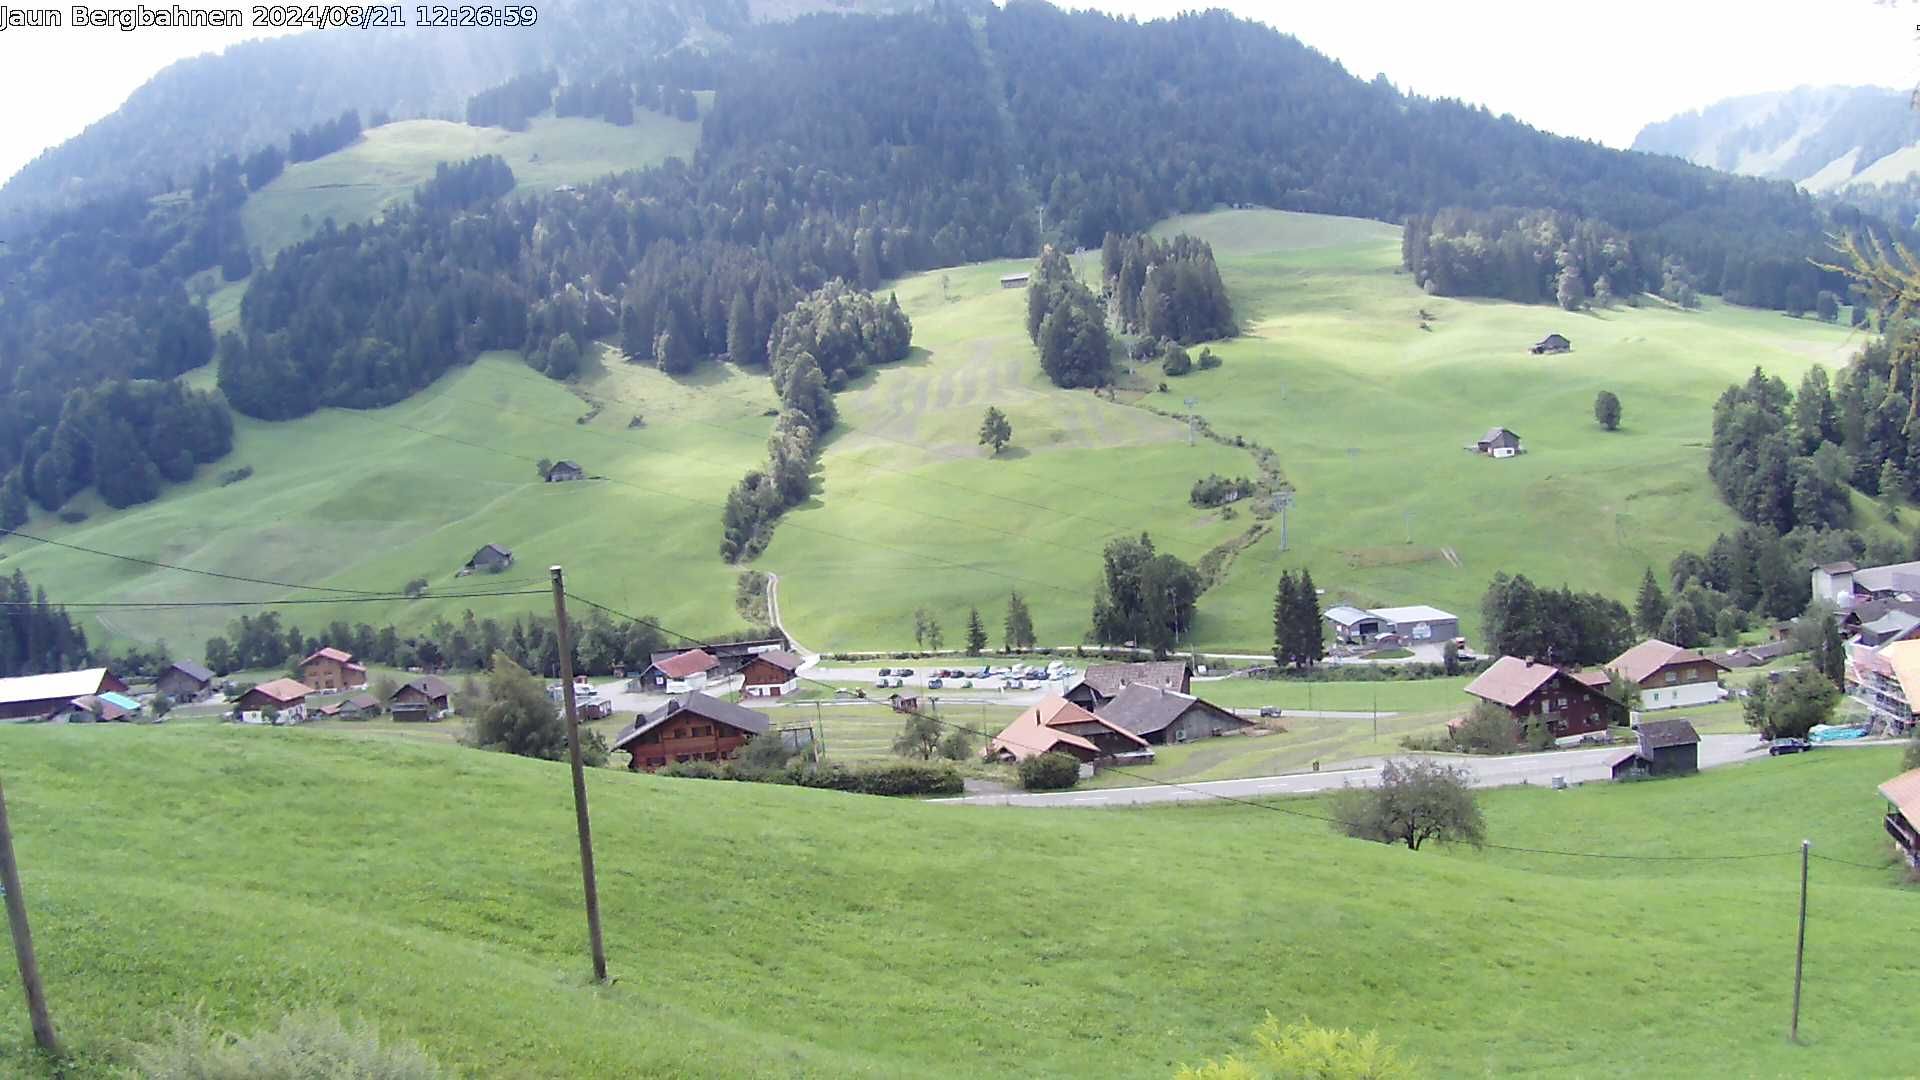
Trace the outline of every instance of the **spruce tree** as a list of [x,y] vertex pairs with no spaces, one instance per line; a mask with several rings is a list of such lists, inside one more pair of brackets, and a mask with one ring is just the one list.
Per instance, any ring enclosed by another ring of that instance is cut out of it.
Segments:
[[1035,633],[1029,610],[1023,599],[1016,590],[1010,593],[1004,625],[1004,645],[1008,652],[1018,652],[1032,647],[1035,642]]
[[1293,573],[1289,570],[1282,572],[1277,585],[1273,607],[1273,655],[1276,663],[1285,666],[1290,663],[1291,645],[1294,638],[1293,625],[1296,607],[1296,591]]
[[970,609],[967,626],[966,640],[968,655],[979,656],[985,653],[988,643],[988,637],[977,607]]
[[1651,636],[1657,634],[1665,621],[1667,613],[1667,604],[1653,573],[1652,568],[1648,567],[1644,574],[1635,604],[1635,622],[1638,629],[1644,634]]
[[1324,644],[1318,595],[1309,570],[1302,569],[1296,591],[1294,628],[1297,635],[1296,654],[1299,666],[1310,668],[1324,658]]

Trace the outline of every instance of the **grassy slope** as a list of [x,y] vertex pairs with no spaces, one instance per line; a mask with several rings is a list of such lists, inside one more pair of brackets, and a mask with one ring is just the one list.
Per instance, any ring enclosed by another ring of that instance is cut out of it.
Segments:
[[339,225],[370,220],[387,208],[410,197],[413,189],[433,176],[436,165],[488,154],[500,154],[512,169],[522,192],[544,190],[563,183],[578,183],[616,172],[650,166],[673,156],[690,157],[700,125],[641,110],[632,126],[620,127],[597,120],[543,117],[533,120],[525,133],[436,120],[403,120],[367,131],[359,144],[313,161],[296,164],[247,200],[241,215],[251,244],[269,255],[314,233],[329,216]]
[[[1725,863],[1647,863],[1399,850],[1338,839],[1316,822],[1234,806],[1114,813],[962,809],[803,791],[597,773],[590,777],[614,986],[587,988],[569,803],[561,767],[450,748],[305,731],[194,728],[0,728],[0,752],[50,997],[82,1075],[101,1075],[120,1047],[157,1029],[164,1013],[202,1002],[217,1021],[247,1027],[309,1004],[370,1018],[463,1072],[484,1075],[1165,1076],[1173,1064],[1229,1049],[1264,1012],[1381,1030],[1440,1074],[1634,1075],[1656,1060],[1671,1075],[1893,1075],[1910,1067],[1909,1044],[1884,1009],[1920,966],[1898,943],[1916,900],[1891,871],[1816,864],[1804,1047],[1783,1042],[1797,879],[1790,851],[1804,834],[1825,854],[1883,865],[1875,784],[1897,767],[1892,752],[1842,751],[1762,763],[1681,782],[1486,796],[1495,839],[1510,844],[1653,853],[1779,850],[1779,858]],[[0,1059],[22,1062],[28,1037],[14,1001],[0,1030]]]
[[[731,628],[738,622],[731,601],[735,573],[714,555],[725,490],[761,456],[772,392],[765,379],[713,367],[687,384],[622,362],[601,370],[590,382],[594,392],[620,397],[589,425],[574,423],[589,407],[578,397],[502,353],[484,358],[403,404],[367,413],[332,409],[286,425],[239,421],[235,452],[220,468],[253,467],[252,478],[221,488],[213,469],[158,502],[124,513],[89,504],[95,515],[76,527],[37,517],[32,528],[55,539],[151,559],[249,576],[368,590],[395,590],[417,575],[443,591],[539,586],[550,563],[566,564],[570,589],[698,635]],[[174,601],[186,599],[260,599],[299,594],[138,567],[9,540],[6,559],[63,601]],[[332,620],[423,623],[440,614],[456,619],[469,604],[482,614],[543,610],[540,596],[484,600],[306,606],[282,612],[290,622],[317,628]],[[95,626],[113,640],[162,638],[193,650],[236,613],[220,609],[112,612]],[[491,541],[515,550],[517,564],[502,577],[453,578],[474,550]],[[603,479],[555,486],[538,482],[534,460],[573,458]],[[643,430],[625,427],[636,411],[651,418]],[[733,437],[701,424],[718,424],[747,434]]]

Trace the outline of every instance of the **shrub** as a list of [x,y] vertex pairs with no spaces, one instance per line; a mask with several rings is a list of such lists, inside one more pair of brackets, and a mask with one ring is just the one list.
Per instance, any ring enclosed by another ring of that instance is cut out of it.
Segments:
[[221,486],[227,486],[250,478],[253,473],[252,466],[241,466],[241,467],[224,471],[218,477]]
[[429,583],[426,578],[417,577],[407,582],[403,590],[408,597],[418,597],[427,590]]
[[1075,787],[1079,778],[1079,761],[1070,755],[1058,752],[1049,752],[1024,759],[1019,763],[1018,773],[1021,786],[1027,790],[1061,790]]
[[974,749],[972,736],[965,730],[956,728],[948,733],[940,744],[939,752],[942,757],[955,762],[967,760],[973,756]]
[[1163,373],[1170,377],[1182,376],[1190,372],[1193,368],[1191,357],[1184,349],[1176,345],[1168,351],[1162,365]]
[[69,524],[77,524],[86,521],[89,515],[84,511],[73,509],[59,511],[57,517],[62,521]]
[[682,763],[672,763],[656,771],[656,775],[680,778],[703,779],[722,779],[731,778],[724,774],[722,763],[703,761],[690,761]]
[[1222,360],[1208,348],[1203,348],[1198,358],[1197,365],[1200,370],[1211,370],[1221,366]]
[[441,1075],[438,1066],[418,1046],[403,1041],[383,1045],[375,1029],[366,1025],[344,1026],[337,1017],[319,1013],[289,1014],[275,1028],[240,1037],[212,1030],[204,1016],[197,1014],[176,1021],[166,1038],[134,1049],[135,1072],[147,1080],[334,1080],[348,1076],[360,1080],[427,1080]]
[[610,760],[610,750],[606,739],[600,731],[589,729],[580,732],[581,753],[583,764],[588,767],[606,767]]
[[1249,1057],[1231,1056],[1220,1062],[1210,1061],[1198,1067],[1182,1066],[1176,1075],[1179,1080],[1257,1080],[1261,1078],[1314,1078],[1318,1080],[1410,1080],[1418,1074],[1412,1065],[1400,1059],[1396,1051],[1373,1032],[1362,1035],[1343,1029],[1320,1028],[1304,1021],[1284,1026],[1270,1013],[1254,1033],[1255,1046]]
[[1253,482],[1245,477],[1228,478],[1211,472],[1204,478],[1195,482],[1190,492],[1190,503],[1197,507],[1217,507],[1247,496],[1253,491]]
[[1467,718],[1452,734],[1457,749],[1483,754],[1512,754],[1519,748],[1514,720],[1508,711],[1493,703],[1483,701],[1477,702]]
[[854,789],[866,794],[888,796],[923,795],[957,795],[963,791],[963,781],[957,770],[949,763],[902,761],[869,765],[852,770],[858,786]]

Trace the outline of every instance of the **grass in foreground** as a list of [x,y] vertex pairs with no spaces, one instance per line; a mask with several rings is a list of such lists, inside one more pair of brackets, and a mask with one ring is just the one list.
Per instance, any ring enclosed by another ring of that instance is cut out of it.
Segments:
[[[352,739],[302,729],[0,728],[9,799],[53,1008],[76,1058],[66,1076],[105,1076],[129,1043],[162,1033],[167,1013],[202,1003],[214,1023],[251,1031],[308,1006],[376,1021],[388,1037],[415,1040],[455,1073],[534,1076],[1168,1075],[1176,1064],[1230,1051],[1265,1012],[1378,1031],[1437,1073],[1631,1074],[1655,1062],[1670,1075],[1893,1075],[1910,1066],[1910,1041],[1883,1008],[1920,970],[1902,943],[1917,900],[1895,871],[1816,865],[1803,1047],[1783,1042],[1798,873],[1788,852],[1807,834],[1823,852],[1883,865],[1876,783],[1897,769],[1896,753],[1860,750],[1758,763],[1686,781],[1486,795],[1493,840],[1637,853],[1781,850],[1780,858],[1722,863],[1637,863],[1488,853],[1419,853],[1340,839],[1319,823],[1242,806],[1101,813],[937,806],[774,787],[594,773],[590,776],[613,985],[588,986],[565,768],[452,748]],[[15,1000],[0,1031],[0,1058],[41,1077]],[[1074,1013],[1152,1022],[1062,1023],[1067,1001]]]

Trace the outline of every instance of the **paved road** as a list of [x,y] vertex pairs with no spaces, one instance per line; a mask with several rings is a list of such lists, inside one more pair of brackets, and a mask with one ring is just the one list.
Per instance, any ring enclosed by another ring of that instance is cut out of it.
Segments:
[[[1335,789],[1349,784],[1364,785],[1377,779],[1380,760],[1371,760],[1321,772],[1232,780],[1081,791],[973,796],[939,801],[957,804],[1057,807],[1104,807],[1187,801],[1222,796],[1241,798],[1310,793]],[[1569,784],[1609,778],[1608,760],[1626,748],[1625,744],[1601,748],[1497,757],[1443,757],[1468,769],[1476,786],[1491,787],[1527,783],[1545,785],[1556,775],[1565,776]],[[1712,768],[1766,756],[1757,735],[1704,735],[1700,750],[1701,768]]]

